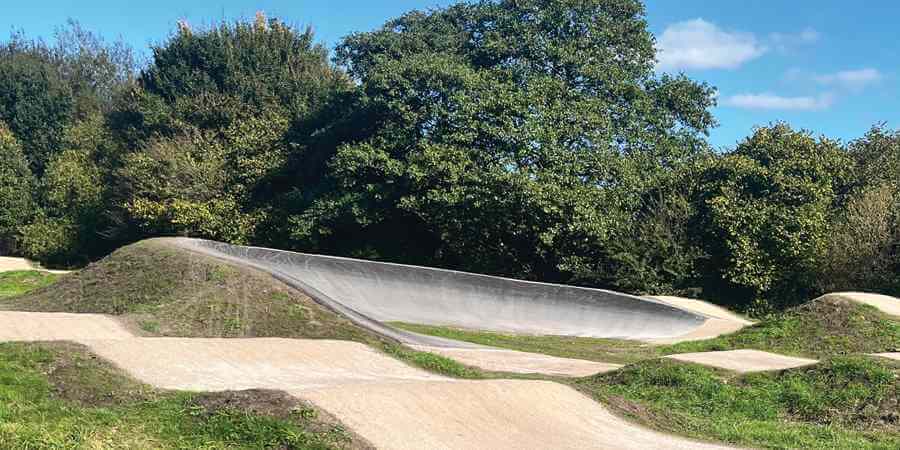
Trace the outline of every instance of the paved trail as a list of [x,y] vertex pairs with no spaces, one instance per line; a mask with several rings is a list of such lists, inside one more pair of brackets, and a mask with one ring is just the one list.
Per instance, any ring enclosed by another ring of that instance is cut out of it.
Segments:
[[31,271],[35,270],[59,274],[65,274],[71,272],[64,270],[51,270],[45,269],[34,263],[23,258],[11,257],[4,257],[0,256],[0,273],[10,271]]
[[312,402],[332,414],[377,447],[387,449],[471,449],[476,448],[509,449],[718,449],[729,448],[663,434],[632,424],[610,413],[604,406],[559,383],[524,380],[460,380],[441,377],[406,365],[359,343],[339,341],[278,339],[199,339],[134,337],[111,325],[115,321],[102,316],[88,315],[0,312],[0,340],[13,341],[69,340],[80,342],[141,381],[161,388],[214,391],[260,388],[279,389]]

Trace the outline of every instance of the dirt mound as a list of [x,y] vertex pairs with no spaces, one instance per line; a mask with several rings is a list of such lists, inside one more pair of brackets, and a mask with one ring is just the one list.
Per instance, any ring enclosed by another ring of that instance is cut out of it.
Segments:
[[887,314],[900,317],[900,298],[877,294],[858,292],[842,292],[838,293],[828,294],[824,297],[837,297],[846,299],[871,306],[876,308]]
[[152,239],[124,247],[102,260],[61,279],[52,285],[8,301],[4,308],[25,311],[109,314],[119,317],[134,333],[153,336],[194,337],[263,337],[330,338],[365,342],[374,339],[371,334],[357,327],[341,316],[323,308],[304,294],[285,285],[268,274],[197,254],[169,245],[165,239]]
[[754,349],[794,356],[825,358],[837,355],[892,352],[900,346],[900,321],[871,306],[862,304],[841,296],[830,295],[818,298],[735,333],[710,340],[675,344],[664,349],[664,353],[676,353],[747,349]]

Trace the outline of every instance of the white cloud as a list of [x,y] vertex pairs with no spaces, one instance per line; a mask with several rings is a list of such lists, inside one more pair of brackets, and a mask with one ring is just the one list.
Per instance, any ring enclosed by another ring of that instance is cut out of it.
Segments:
[[756,37],[750,33],[722,30],[714,24],[699,18],[673,24],[667,27],[660,36],[657,43],[658,69],[710,69],[723,68],[732,69],[760,56],[767,51],[766,47],[757,42]]
[[741,94],[732,96],[725,99],[723,103],[725,105],[745,109],[770,110],[820,111],[828,108],[833,104],[834,100],[833,95],[828,93],[817,96],[799,96],[791,97],[781,96],[770,93],[761,93],[759,94]]
[[864,69],[839,71],[835,73],[815,76],[814,79],[821,84],[830,85],[837,85],[848,88],[855,89],[859,89],[871,84],[876,83],[882,80],[883,76],[877,69],[871,68],[862,68]]
[[800,42],[807,43],[813,43],[817,42],[820,38],[821,34],[815,30],[811,28],[807,28],[802,31],[798,35]]
[[769,41],[779,52],[784,52],[793,47],[812,44],[818,42],[821,38],[821,33],[811,28],[808,27],[797,33],[786,33],[774,32],[769,34]]

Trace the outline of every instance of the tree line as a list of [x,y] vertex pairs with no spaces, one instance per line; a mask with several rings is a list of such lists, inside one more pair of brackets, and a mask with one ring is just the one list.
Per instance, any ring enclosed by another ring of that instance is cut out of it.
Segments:
[[138,66],[131,49],[70,23],[49,43],[17,33],[0,45],[0,252],[25,256],[56,266],[80,266],[122,245],[148,237],[182,235],[303,251],[434,266],[528,279],[608,288],[637,293],[691,294],[760,315],[795,304],[824,291],[851,288],[900,294],[900,133],[877,124],[862,138],[846,143],[776,123],[761,126],[733,148],[715,152],[707,142],[716,89],[681,74],[656,73],[654,39],[648,29],[642,4],[635,0],[483,0],[434,10],[409,12],[372,31],[349,34],[331,52],[306,29],[262,16],[195,29],[183,23],[151,51],[149,61]]

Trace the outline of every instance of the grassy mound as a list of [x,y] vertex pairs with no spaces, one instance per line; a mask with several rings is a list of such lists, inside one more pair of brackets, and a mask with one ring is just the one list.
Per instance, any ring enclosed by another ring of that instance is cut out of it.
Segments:
[[28,270],[30,271],[13,271],[0,273],[0,299],[21,295],[39,288],[47,286],[55,282],[61,275],[45,272]]
[[648,360],[610,373],[575,381],[576,388],[610,405],[618,411],[652,427],[697,438],[713,439],[746,446],[773,448],[856,448],[889,449],[900,447],[900,365],[873,357],[835,357],[813,366],[785,371],[744,375],[663,359]]
[[744,329],[736,333],[710,340],[680,343],[660,349],[665,354],[749,348],[793,355],[821,358],[839,355],[896,351],[900,348],[900,322],[871,306],[863,305],[838,297],[829,296],[817,299],[792,309],[779,316]]
[[412,365],[444,375],[468,378],[480,378],[482,372],[438,355],[414,351],[357,326],[342,316],[322,307],[307,296],[263,272],[235,265],[210,257],[196,254],[172,245],[165,239],[150,239],[119,249],[104,259],[79,271],[60,278],[54,283],[20,296],[0,300],[0,309],[26,311],[110,314],[116,316],[136,333],[149,336],[192,337],[270,337],[340,339],[366,343]]
[[187,448],[226,449],[288,448],[297,449],[367,448],[369,444],[344,430],[342,426],[310,406],[294,400],[282,393],[266,391],[211,393],[204,394],[162,392],[136,382],[92,355],[80,345],[57,343],[53,344],[0,344],[0,449],[62,448],[183,449]]
[[8,308],[24,311],[94,313],[117,315],[142,334],[158,336],[195,337],[269,337],[326,338],[368,341],[372,336],[342,317],[321,307],[308,297],[262,272],[233,265],[172,246],[163,239],[153,239],[124,247],[102,260],[51,285],[6,301]]

